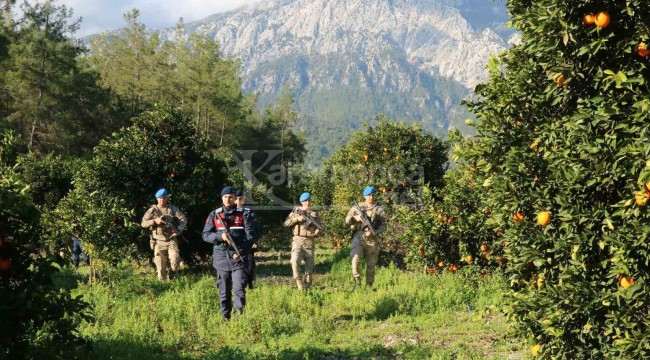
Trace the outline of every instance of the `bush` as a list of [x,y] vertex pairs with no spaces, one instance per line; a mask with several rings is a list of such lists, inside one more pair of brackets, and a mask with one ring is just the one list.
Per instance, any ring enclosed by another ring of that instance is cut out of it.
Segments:
[[[489,187],[487,202],[493,214],[492,222],[503,230],[508,259],[508,276],[512,288],[510,314],[543,356],[563,358],[650,358],[650,324],[645,320],[650,311],[648,280],[650,273],[649,220],[643,183],[650,179],[650,140],[648,130],[650,96],[648,58],[638,49],[641,42],[648,42],[650,35],[646,25],[650,16],[647,2],[639,0],[594,2],[549,0],[540,2],[510,1],[508,6],[514,25],[522,34],[522,43],[490,62],[490,80],[477,88],[478,99],[469,106],[478,115],[477,141],[466,150],[466,161],[475,164]],[[607,11],[612,20],[608,27],[583,23],[583,15]],[[535,218],[542,212],[551,212],[550,225],[538,225]],[[641,191],[637,201],[633,195]]]
[[20,175],[22,181],[30,187],[30,193],[33,203],[40,208],[50,210],[54,208],[58,203],[72,188],[72,180],[74,175],[82,163],[82,159],[67,158],[60,155],[56,156],[51,154],[43,155],[37,152],[29,152],[18,157],[17,162],[17,171]]
[[81,322],[91,320],[88,305],[80,297],[72,298],[68,292],[58,288],[53,284],[52,277],[58,270],[51,260],[39,253],[40,243],[38,238],[39,230],[39,212],[28,197],[28,189],[15,173],[6,168],[0,168],[0,175],[0,221],[0,359],[71,358],[77,358],[75,352],[84,342],[77,333],[77,329]]
[[461,265],[475,265],[485,269],[498,267],[506,262],[500,245],[496,242],[498,233],[488,226],[490,212],[484,207],[482,188],[476,187],[473,180],[468,177],[472,174],[462,168],[447,171],[444,188],[433,191],[425,187],[418,198],[417,206],[396,206],[389,225],[389,231],[394,237],[388,241],[385,250],[403,255],[406,268],[418,271],[434,272],[447,269],[455,273]]
[[442,178],[446,169],[448,145],[441,140],[422,130],[416,125],[410,126],[389,121],[383,117],[377,117],[375,126],[366,125],[364,131],[354,134],[351,141],[325,162],[323,171],[313,178],[313,193],[325,205],[332,206],[332,210],[323,213],[323,220],[336,242],[335,246],[339,246],[348,240],[349,230],[342,220],[351,206],[353,200],[360,200],[362,191],[368,185],[373,184],[379,191],[377,201],[390,208],[395,204],[416,203],[410,195],[422,185],[439,189],[443,184]]
[[180,241],[181,254],[188,260],[191,251],[206,255],[210,249],[200,238],[206,216],[219,202],[219,190],[231,181],[226,178],[225,163],[211,150],[215,145],[195,132],[192,121],[189,117],[168,105],[159,105],[135,119],[133,125],[104,140],[94,149],[92,158],[84,164],[74,178],[75,188],[59,205],[47,222],[50,239],[69,238],[70,234],[77,234],[85,243],[89,256],[115,264],[129,254],[143,256],[150,253],[147,232],[139,226],[143,213],[155,202],[154,193],[162,186],[171,192],[171,203],[183,211],[188,217],[188,226],[184,236],[189,240],[189,244]]

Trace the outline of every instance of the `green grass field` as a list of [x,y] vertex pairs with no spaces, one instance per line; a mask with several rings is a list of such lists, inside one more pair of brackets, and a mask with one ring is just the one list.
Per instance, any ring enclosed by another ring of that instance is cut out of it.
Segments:
[[470,268],[457,274],[428,275],[403,272],[393,267],[381,268],[377,273],[375,290],[364,288],[352,291],[351,272],[346,248],[336,253],[330,249],[317,249],[317,264],[314,288],[307,292],[300,292],[292,285],[288,251],[275,251],[259,254],[256,288],[247,292],[247,306],[244,315],[224,323],[218,311],[218,295],[212,272],[183,272],[171,282],[157,282],[153,270],[147,266],[135,271],[132,263],[125,263],[107,280],[98,285],[88,285],[86,268],[78,272],[66,267],[58,280],[63,286],[74,288],[73,293],[83,295],[93,306],[96,322],[82,326],[81,332],[92,343],[91,357],[102,359],[401,359],[523,359],[525,345],[513,335],[513,331],[500,311],[505,284],[499,275],[480,280]]

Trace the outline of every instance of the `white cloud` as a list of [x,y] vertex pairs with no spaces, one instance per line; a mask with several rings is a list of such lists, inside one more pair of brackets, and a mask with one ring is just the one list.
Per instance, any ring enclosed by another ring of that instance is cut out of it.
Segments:
[[181,16],[186,23],[206,17],[215,13],[227,11],[266,0],[58,0],[57,4],[62,4],[74,10],[74,18],[83,17],[80,29],[76,36],[84,36],[103,31],[116,29],[124,26],[123,14],[136,7],[140,12],[140,21],[150,28],[165,27],[173,27]]

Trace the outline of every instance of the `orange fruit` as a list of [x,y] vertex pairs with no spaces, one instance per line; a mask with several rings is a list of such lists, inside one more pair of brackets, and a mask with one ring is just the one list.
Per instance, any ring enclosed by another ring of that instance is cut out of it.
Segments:
[[537,223],[542,226],[545,226],[549,224],[551,220],[551,213],[547,211],[543,211],[539,213],[537,217]]
[[598,27],[603,28],[607,27],[610,23],[610,17],[608,13],[604,11],[600,11],[602,12],[598,12],[595,16],[594,22]]
[[531,347],[530,351],[532,356],[539,356],[540,354],[541,344],[535,344],[535,345]]
[[444,217],[442,213],[439,213],[437,216],[437,218],[442,220]]
[[432,267],[428,267],[426,271],[429,274],[431,274],[435,272],[435,269]]
[[473,261],[473,256],[471,255],[467,255],[465,258],[466,262],[468,263],[472,263]]
[[[637,51],[638,55],[642,57],[646,57],[650,56],[650,48],[649,50],[645,42],[641,42],[637,47]],[[646,185],[647,187],[647,182]]]
[[419,249],[419,254],[420,256],[424,256],[425,254],[425,250],[422,248]]
[[621,277],[619,281],[620,286],[624,289],[626,289],[632,286],[633,285],[635,281],[634,278],[626,276],[621,276]]
[[566,84],[565,81],[566,80],[564,75],[562,74],[561,74],[554,78],[555,83],[559,86],[564,86]]
[[480,247],[480,249],[482,252],[486,252],[490,250],[489,249],[488,245],[484,244],[483,243]]
[[644,206],[647,204],[648,200],[648,194],[646,191],[642,190],[637,192],[636,191],[635,196],[636,204],[639,206]]
[[452,264],[453,265],[450,265],[448,269],[449,269],[450,272],[457,272],[458,269],[457,266]]
[[438,263],[438,266],[442,268],[443,267],[445,266],[445,263],[442,261]]
[[586,25],[591,25],[595,23],[595,16],[592,14],[585,14],[583,17],[583,24]]
[[6,271],[10,268],[11,264],[11,261],[8,259],[2,259],[4,260],[0,260],[0,271]]
[[446,222],[449,223],[450,223],[454,220],[450,217],[448,218],[446,218]]
[[524,214],[518,211],[515,211],[513,214],[513,220],[516,222],[523,222],[525,218]]

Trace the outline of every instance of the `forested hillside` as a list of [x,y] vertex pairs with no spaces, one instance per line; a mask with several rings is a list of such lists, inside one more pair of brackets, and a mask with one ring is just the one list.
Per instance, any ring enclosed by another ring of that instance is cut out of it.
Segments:
[[421,0],[392,1],[374,0],[285,0],[263,2],[258,5],[212,16],[186,24],[183,34],[171,29],[156,30],[160,37],[176,41],[180,37],[187,39],[197,33],[216,40],[225,54],[241,62],[243,88],[248,92],[258,94],[260,106],[272,103],[285,85],[294,91],[298,111],[303,115],[297,120],[298,130],[303,131],[308,141],[307,163],[318,164],[347,142],[352,132],[377,115],[386,114],[390,119],[421,123],[425,129],[443,137],[452,127],[471,132],[463,123],[470,115],[461,104],[461,100],[470,96],[472,88],[487,77],[486,65],[489,54],[496,54],[506,49],[514,31],[505,27],[507,16],[504,2],[476,0],[437,1]]

